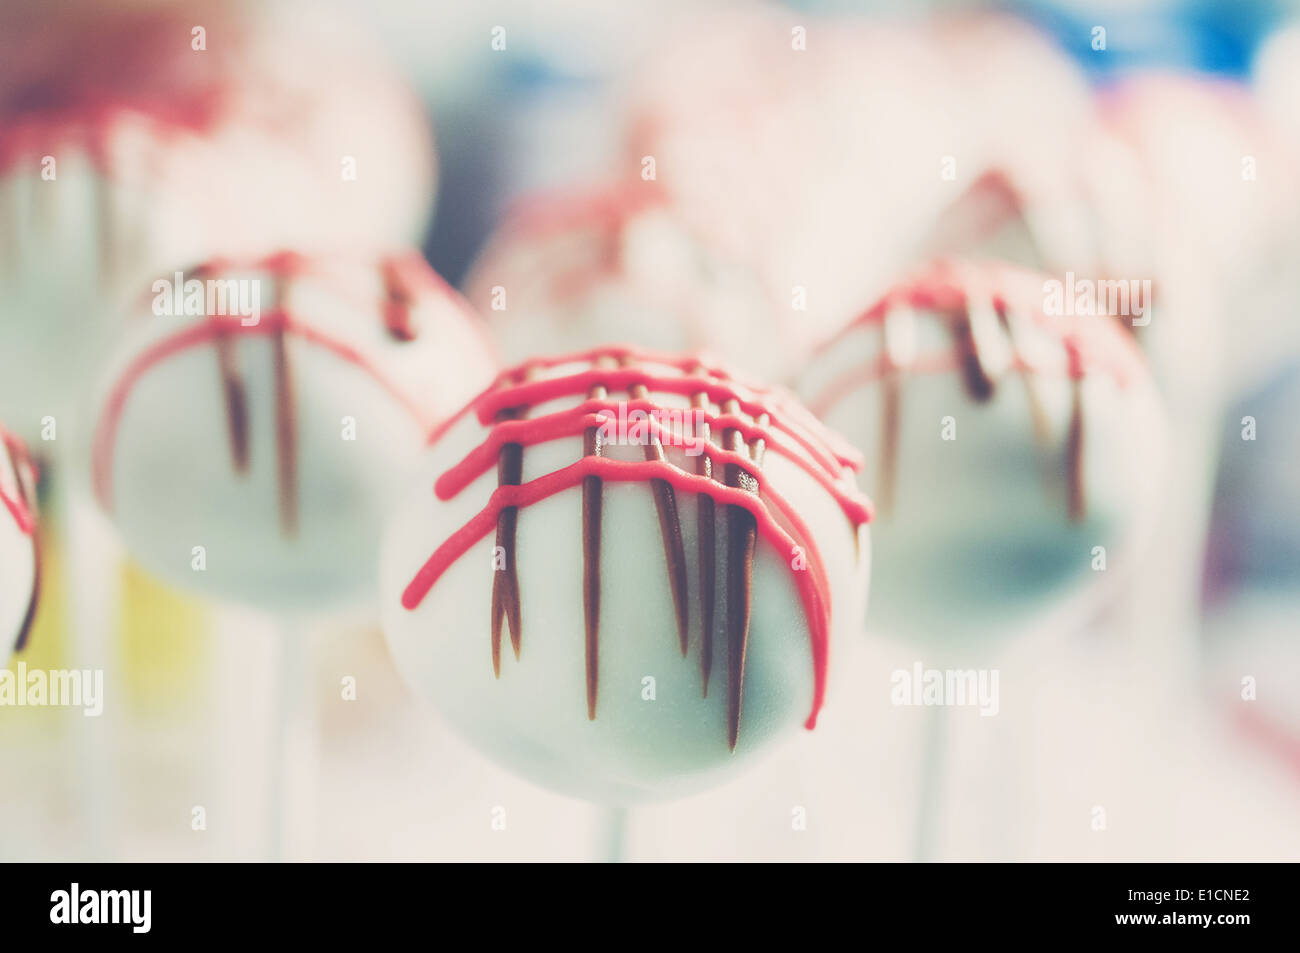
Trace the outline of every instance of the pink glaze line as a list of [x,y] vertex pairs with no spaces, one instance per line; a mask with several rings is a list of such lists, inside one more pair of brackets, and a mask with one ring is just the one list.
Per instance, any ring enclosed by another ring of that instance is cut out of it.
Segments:
[[[632,371],[623,371],[625,381],[692,397],[702,393],[717,404],[734,398],[751,417],[766,414],[781,421],[779,429],[786,433],[823,467],[837,475],[844,469],[859,471],[865,463],[861,452],[827,429],[812,415],[798,406],[781,400],[781,393],[758,388],[736,389],[726,371],[704,369],[697,358],[687,359],[647,354],[627,348],[611,347],[560,359],[535,360],[501,372],[489,386],[459,411],[446,419],[429,433],[428,443],[435,443],[463,418],[473,413],[487,426],[502,409],[536,402],[519,382],[529,380],[533,371],[571,363],[599,363],[602,359],[636,361],[682,367],[683,377],[669,378]],[[580,374],[551,379],[564,385],[557,388],[539,388],[543,400],[586,393]]]
[[[658,354],[621,346],[609,346],[574,355],[536,359],[502,372],[486,390],[431,434],[432,443],[470,413],[490,431],[484,441],[438,479],[434,489],[439,499],[449,500],[493,466],[504,447],[533,445],[585,433],[606,423],[620,408],[650,412],[668,410],[643,397],[621,402],[590,398],[576,407],[527,420],[517,410],[564,397],[587,395],[594,388],[631,391],[635,386],[685,396],[698,408],[701,394],[717,406],[732,404],[724,414],[703,406],[710,433],[733,432],[743,440],[759,442],[798,465],[832,495],[855,528],[872,519],[871,505],[852,481],[839,479],[862,465],[862,458],[783,392],[739,386],[725,369],[705,367],[699,357]],[[734,467],[752,475],[754,491],[724,485],[707,476],[683,471],[666,459],[630,462],[590,454],[572,465],[524,484],[499,485],[483,510],[441,544],[404,590],[402,603],[409,611],[417,607],[446,569],[496,526],[501,511],[525,507],[592,478],[617,482],[665,481],[681,492],[704,494],[716,503],[742,507],[753,515],[759,534],[793,559],[796,547],[803,555],[807,569],[791,566],[809,626],[814,670],[814,704],[806,724],[813,728],[824,700],[831,602],[828,572],[810,531],[795,509],[771,488],[753,459],[708,440],[707,454],[715,466]],[[586,362],[592,370],[539,381],[536,371]],[[680,376],[666,376],[620,366],[652,363],[679,371]],[[644,422],[650,435],[665,439],[675,434],[650,416]]]
[[[941,260],[928,266],[916,279],[897,285],[814,351],[820,356],[838,347],[857,331],[880,325],[887,315],[902,307],[945,314],[963,311],[974,296],[982,295],[991,307],[1031,317],[1036,325],[1055,334],[1068,355],[1068,376],[1077,379],[1099,369],[1112,375],[1121,386],[1129,385],[1144,360],[1136,342],[1113,321],[1104,317],[1050,317],[1042,311],[1041,280],[1052,277],[989,263]],[[812,412],[821,415],[858,388],[874,382],[885,366],[853,367],[830,382],[811,403]],[[909,372],[940,373],[958,368],[958,356],[950,351],[921,356],[908,368]],[[1013,369],[1041,373],[1052,370],[1029,364],[1016,354]]]
[[[499,422],[485,440],[435,482],[435,492],[439,499],[450,500],[475,479],[495,466],[502,447],[511,443],[526,447],[565,437],[582,435],[586,430],[616,419],[621,403],[605,399],[591,399],[574,408],[535,418]],[[857,494],[847,492],[831,472],[818,467],[766,427],[759,426],[732,414],[706,413],[702,416],[710,425],[709,432],[738,431],[748,440],[763,439],[769,449],[789,460],[815,480],[835,499],[848,518],[856,524],[868,523],[872,516],[870,504]],[[726,450],[701,435],[694,435],[708,444],[708,453],[713,462],[753,469],[753,461],[746,456]],[[657,438],[666,446],[673,446],[678,435],[651,418],[644,421],[648,436]],[[626,411],[642,410],[648,413],[662,408],[647,398],[621,402]]]
[[[741,506],[754,516],[760,534],[779,551],[792,555],[797,547],[809,557],[809,571],[793,570],[809,628],[814,666],[814,702],[805,726],[813,729],[824,702],[829,640],[829,588],[823,564],[811,544],[811,537],[805,537],[808,545],[800,545],[774,519],[760,496],[738,488],[726,487],[706,477],[687,473],[663,461],[623,461],[588,455],[566,467],[523,484],[498,486],[485,508],[441,544],[420,569],[401,595],[403,608],[416,610],[443,572],[495,528],[499,512],[508,507],[524,508],[580,484],[588,475],[612,482],[645,482],[656,479],[665,480],[682,492],[707,494],[719,504]],[[796,527],[807,530],[786,503],[779,506]],[[776,507],[778,499],[768,491],[767,496]]]
[[30,458],[23,443],[7,431],[0,427],[0,446],[4,446],[6,458],[15,461],[15,496],[10,496],[0,481],[0,502],[10,514],[20,532],[29,536],[34,535],[36,523],[34,512],[25,497],[22,481],[24,476],[16,469],[25,465],[30,466]]
[[530,406],[564,397],[586,394],[592,387],[603,384],[612,390],[625,390],[637,385],[643,385],[654,391],[689,397],[704,392],[710,401],[720,404],[728,400],[737,400],[742,411],[754,418],[766,412],[772,419],[771,426],[789,436],[822,467],[835,472],[848,466],[849,461],[839,459],[825,447],[820,446],[786,423],[776,410],[738,391],[729,383],[696,376],[667,377],[635,369],[591,369],[564,376],[527,382],[493,391],[476,402],[476,413],[481,423],[488,425],[501,410],[516,406]]
[[112,510],[112,467],[117,432],[126,403],[134,388],[152,368],[174,355],[215,340],[219,337],[244,335],[268,337],[281,331],[321,346],[367,373],[411,414],[425,432],[432,425],[416,402],[402,391],[372,362],[358,350],[281,311],[263,316],[257,325],[245,326],[238,316],[210,317],[158,342],[134,359],[117,381],[106,402],[95,431],[92,452],[93,477],[96,494],[106,509]]

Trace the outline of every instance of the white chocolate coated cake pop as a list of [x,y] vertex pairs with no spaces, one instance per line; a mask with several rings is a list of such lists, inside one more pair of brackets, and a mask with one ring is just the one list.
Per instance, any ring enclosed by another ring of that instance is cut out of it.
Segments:
[[[988,243],[991,254],[1006,244],[1001,221],[985,222],[982,206],[993,184],[1013,197],[1034,228],[1055,241],[1071,236],[1068,204],[1055,186],[1074,150],[1069,136],[1088,115],[1089,93],[1076,68],[1028,26],[1002,16],[968,16],[952,24],[818,17],[770,8],[727,11],[672,34],[672,42],[633,85],[627,162],[644,173],[650,161],[658,185],[669,193],[680,216],[716,239],[729,256],[752,267],[802,333],[769,343],[791,374],[813,348],[887,288],[897,273],[920,258]],[[1026,87],[1023,70],[1032,70],[1035,82]]]
[[114,337],[124,300],[159,271],[218,254],[257,258],[287,247],[310,252],[387,248],[416,241],[424,228],[434,188],[434,159],[428,126],[419,104],[364,37],[325,11],[291,2],[204,2],[181,5],[145,0],[123,6],[78,0],[57,4],[15,0],[0,10],[0,400],[8,425],[31,442],[42,428],[42,418],[67,413],[83,395],[79,391],[104,343]]
[[411,687],[489,757],[544,786],[605,804],[678,797],[717,782],[790,728],[813,724],[823,703],[830,643],[855,631],[865,604],[870,506],[852,482],[853,452],[784,393],[747,386],[707,361],[612,347],[564,357],[533,360],[507,371],[444,428],[430,451],[435,484],[421,486],[391,523],[382,559],[382,622],[400,669]]
[[977,176],[973,182],[960,175],[952,183],[966,189],[944,212],[920,250],[922,260],[947,255],[977,255],[1040,268],[1070,267],[1091,273],[1098,252],[1089,198],[1079,185],[1079,170],[1087,144],[1093,97],[1082,71],[1039,30],[1010,15],[982,12],[940,17],[926,27],[927,36],[957,80],[957,92],[964,109],[978,119],[976,138],[953,152],[954,163],[974,166]]
[[1007,266],[950,261],[932,265],[898,286],[828,343],[808,366],[799,389],[810,407],[875,461],[859,478],[879,505],[872,536],[878,556],[870,624],[940,640],[1010,631],[1071,594],[1098,566],[1096,546],[1103,547],[1112,564],[1124,553],[1144,510],[1152,506],[1161,475],[1162,413],[1140,354],[1128,333],[1109,317],[1047,317],[1045,278]]
[[35,472],[25,449],[18,439],[0,427],[0,663],[5,662],[12,651],[23,647],[34,618],[39,588],[39,544],[36,529],[36,487]]
[[[309,259],[287,254],[242,268],[219,261],[192,271],[181,286],[155,286],[154,311],[166,311],[186,289],[196,289],[190,313],[143,317],[109,372],[98,405],[93,451],[95,493],[118,527],[130,552],[145,566],[176,585],[265,609],[306,609],[352,603],[372,593],[378,541],[394,495],[405,488],[432,427],[490,380],[495,367],[476,317],[416,253],[375,260]],[[224,286],[224,307],[215,295]]]
[[[1114,245],[1128,251],[1110,263],[1115,277],[1151,276],[1157,284],[1157,317],[1138,334],[1161,386],[1180,409],[1214,395],[1217,388],[1251,386],[1296,353],[1300,338],[1292,319],[1295,282],[1295,214],[1300,205],[1300,186],[1284,134],[1252,98],[1247,87],[1226,81],[1166,73],[1138,74],[1106,90],[1098,99],[1099,133],[1128,152],[1145,200],[1143,205],[1126,204],[1109,215]],[[1093,192],[1107,205],[1103,187],[1093,187]]]
[[602,345],[628,344],[670,351],[703,351],[758,375],[776,373],[787,358],[778,343],[794,334],[789,306],[778,306],[750,270],[725,258],[671,208],[666,193],[649,182],[627,187],[598,188],[579,193],[534,195],[517,206],[481,255],[464,287],[471,304],[486,316],[504,360],[513,364],[539,353],[579,351]]

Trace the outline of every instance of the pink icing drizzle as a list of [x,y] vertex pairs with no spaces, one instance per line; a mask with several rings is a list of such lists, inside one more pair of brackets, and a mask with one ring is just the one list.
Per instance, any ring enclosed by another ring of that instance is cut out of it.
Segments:
[[[862,459],[782,393],[740,386],[723,369],[702,367],[699,358],[660,355],[625,347],[608,347],[560,358],[538,359],[502,373],[493,384],[432,436],[437,441],[455,421],[472,412],[484,426],[493,426],[484,441],[436,481],[438,498],[450,499],[492,466],[501,448],[509,443],[527,446],[578,434],[603,422],[617,403],[591,399],[572,409],[531,419],[498,420],[499,412],[584,394],[599,384],[610,390],[628,390],[640,384],[652,392],[686,395],[706,394],[713,403],[735,400],[742,412],[755,419],[766,416],[767,425],[746,422],[733,414],[709,414],[711,434],[730,428],[763,440],[775,451],[811,475],[834,497],[854,528],[871,519],[871,505],[844,476],[860,465]],[[734,464],[752,474],[758,492],[723,485],[708,477],[686,472],[665,459],[631,462],[593,455],[523,484],[498,486],[483,509],[435,550],[403,591],[402,606],[414,611],[446,570],[496,527],[499,514],[507,508],[521,509],[596,477],[613,482],[667,481],[677,491],[707,495],[720,504],[741,507],[753,516],[760,536],[781,552],[806,554],[808,570],[791,569],[809,627],[814,677],[814,701],[805,727],[814,727],[825,696],[831,603],[827,571],[809,528],[796,510],[769,485],[753,460],[710,441],[706,453],[721,465]],[[533,379],[536,370],[585,363],[594,368],[549,379]],[[601,370],[593,366],[604,359],[628,366]],[[650,400],[624,402],[629,409],[655,407]],[[652,433],[665,437],[668,432],[652,419],[648,424]],[[645,365],[661,365],[677,372],[671,375]]]

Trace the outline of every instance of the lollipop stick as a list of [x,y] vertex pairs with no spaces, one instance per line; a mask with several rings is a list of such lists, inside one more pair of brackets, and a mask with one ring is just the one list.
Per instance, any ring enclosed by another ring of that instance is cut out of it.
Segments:
[[215,704],[213,782],[218,794],[211,825],[220,838],[220,859],[245,861],[265,859],[270,852],[272,815],[274,738],[270,728],[277,723],[278,651],[275,628],[260,614],[227,606],[214,606],[211,615],[213,662],[210,667]]
[[312,673],[314,660],[312,631],[300,619],[280,618],[278,624],[277,687],[271,773],[271,841],[273,858],[279,860],[306,860],[311,858],[317,814],[316,786],[319,764],[319,753]]
[[945,781],[948,752],[948,713],[944,706],[936,706],[926,710],[923,717],[914,837],[913,859],[918,862],[928,862],[936,859],[938,852],[939,828],[943,805],[942,791]]
[[105,694],[103,713],[98,717],[83,717],[79,711],[71,718],[73,754],[78,767],[79,815],[84,823],[82,857],[102,858],[114,854],[109,832],[120,815],[121,780],[115,770],[120,750],[121,693],[125,688],[115,644],[120,593],[118,584],[120,559],[112,534],[86,494],[80,493],[69,477],[71,469],[63,459],[55,468],[54,506],[60,531],[68,612],[66,653],[63,664],[70,669],[104,673],[103,682]]
[[221,858],[235,860],[303,860],[311,856],[316,817],[315,797],[318,757],[312,689],[312,631],[297,620],[279,618],[231,606],[220,606],[213,609],[215,705],[215,785],[219,793],[212,829],[221,832]]
[[628,808],[620,806],[616,807],[601,807],[599,823],[599,855],[606,863],[623,863],[627,857],[627,840],[629,816]]

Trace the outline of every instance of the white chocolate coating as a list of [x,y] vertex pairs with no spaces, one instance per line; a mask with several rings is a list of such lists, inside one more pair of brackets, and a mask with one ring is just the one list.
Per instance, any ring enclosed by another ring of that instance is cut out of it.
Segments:
[[[874,461],[858,477],[879,507],[872,528],[877,554],[869,628],[956,645],[965,637],[1010,634],[1092,582],[1121,571],[1145,512],[1155,501],[1163,459],[1163,420],[1154,389],[1126,333],[1108,318],[1043,318],[1042,278],[1028,273],[962,263],[937,266],[895,290],[882,306],[902,364],[896,408],[896,450],[887,451],[888,405],[881,320],[864,320],[850,327],[811,362],[798,389],[809,405]],[[979,403],[967,391],[951,318],[913,298],[913,289],[933,287],[964,295],[982,318],[994,388],[989,400]],[[1075,385],[1064,335],[1075,336],[1085,358],[1078,384],[1082,430],[1078,471],[1084,506],[1079,518],[1071,517],[1070,444]],[[996,364],[1014,351],[993,310],[994,295],[1002,296],[1013,320],[1015,349],[1033,369],[1023,372]],[[1096,546],[1106,547],[1106,572],[1093,572]],[[1042,415],[1043,433],[1036,438],[1030,387]]]
[[[261,322],[230,337],[234,382],[243,389],[247,438],[246,472],[238,472],[231,432],[236,419],[223,386],[219,346],[210,337],[152,359],[153,350],[210,324],[207,316],[145,316],[111,366],[97,403],[94,453],[96,489],[133,555],[150,570],[181,587],[263,608],[308,610],[356,603],[372,594],[379,536],[391,506],[406,485],[432,425],[489,381],[495,366],[476,320],[417,256],[402,256],[416,277],[410,314],[418,336],[402,341],[387,330],[383,311],[391,293],[383,266],[370,260],[313,259],[286,266],[218,269],[216,277],[258,281],[262,304]],[[279,399],[273,326],[283,312],[295,323],[284,337],[289,401]],[[284,486],[296,488],[297,531],[286,530]],[[196,571],[194,547],[202,546],[207,568]],[[280,414],[290,412],[287,438]],[[288,463],[294,474],[287,480],[280,469]]]
[[[598,696],[594,720],[588,718],[585,658],[583,490],[576,485],[518,511],[515,564],[520,592],[521,653],[516,661],[506,640],[497,678],[490,650],[495,535],[490,531],[454,561],[413,610],[403,607],[403,592],[433,551],[484,508],[498,484],[495,466],[446,501],[435,496],[431,483],[489,436],[473,412],[456,422],[431,448],[421,481],[390,525],[381,562],[382,624],[407,684],[489,757],[545,787],[598,802],[621,803],[677,797],[720,782],[809,717],[815,692],[810,627],[796,588],[790,557],[759,536],[753,570],[752,605],[738,741],[733,752],[728,743],[727,517],[721,504],[716,509],[717,578],[712,667],[706,698],[701,665],[703,633],[696,493],[675,494],[688,573],[688,653],[681,654],[656,499],[647,483],[603,481],[601,527]],[[856,528],[827,489],[786,458],[769,450],[760,471],[804,519],[826,566],[832,608],[829,631],[832,670],[837,640],[851,636],[864,609],[869,553],[865,527]],[[523,449],[523,484],[567,467],[583,457],[583,437],[580,433]],[[608,445],[607,457],[643,461],[644,445]],[[539,371],[542,380],[592,368],[591,362],[577,361]],[[693,474],[697,463],[678,446],[663,447],[669,461]],[[575,406],[579,399],[552,399],[531,409],[529,418]],[[651,388],[650,398],[659,406],[686,408],[689,400]],[[640,360],[636,368],[675,375],[673,368]]]
[[[73,410],[101,349],[114,341],[127,297],[160,273],[217,255],[257,258],[287,247],[312,252],[385,248],[419,239],[432,201],[435,163],[427,123],[415,99],[364,39],[334,17],[287,2],[232,2],[178,11],[152,2],[111,10],[100,4],[63,7],[21,0],[0,16],[0,126],[7,126],[0,147],[0,325],[7,333],[0,355],[0,411],[19,435],[34,440],[46,415],[61,419]],[[205,28],[205,50],[192,49],[194,27]]]
[[37,579],[37,549],[31,502],[35,497],[35,480],[24,452],[16,441],[0,427],[0,664],[5,663],[21,637],[33,603]]

